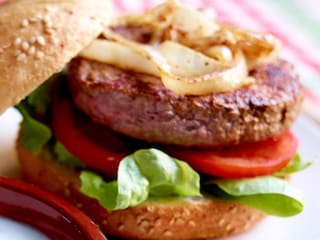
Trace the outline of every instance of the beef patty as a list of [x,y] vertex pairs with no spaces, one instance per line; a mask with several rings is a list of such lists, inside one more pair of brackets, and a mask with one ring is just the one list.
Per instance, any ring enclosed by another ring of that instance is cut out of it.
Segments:
[[255,83],[248,87],[225,93],[215,93],[203,96],[178,95],[165,88],[158,78],[151,76],[123,70],[110,65],[80,58],[75,58],[69,65],[69,83],[75,104],[96,122],[103,124],[120,133],[149,142],[171,144],[186,146],[205,147],[232,145],[247,142],[254,142],[278,135],[288,129],[299,113],[303,97],[302,90],[298,77],[294,72],[292,65],[285,61],[280,60],[275,63],[261,66],[250,73],[257,79]]

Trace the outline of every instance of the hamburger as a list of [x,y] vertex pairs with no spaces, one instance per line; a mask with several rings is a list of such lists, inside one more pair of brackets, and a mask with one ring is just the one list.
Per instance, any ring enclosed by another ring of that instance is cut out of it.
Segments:
[[[289,129],[299,113],[303,97],[301,85],[292,65],[278,56],[282,44],[273,36],[240,29],[219,23],[211,12],[191,9],[175,1],[169,1],[142,14],[111,17],[112,9],[105,1],[83,1],[55,2],[46,1],[21,1],[24,5],[17,6],[16,2],[9,2],[2,6],[0,23],[8,43],[0,69],[3,74],[2,80],[10,87],[0,90],[1,97],[5,99],[3,108],[17,103],[30,92],[16,107],[22,114],[23,118],[17,144],[17,151],[23,178],[69,201],[91,217],[107,235],[128,239],[206,239],[239,233],[252,228],[267,215],[287,217],[300,213],[303,209],[303,195],[288,182],[288,176],[307,167],[310,163],[302,163],[297,153],[298,141]],[[19,18],[11,19],[13,14]]]

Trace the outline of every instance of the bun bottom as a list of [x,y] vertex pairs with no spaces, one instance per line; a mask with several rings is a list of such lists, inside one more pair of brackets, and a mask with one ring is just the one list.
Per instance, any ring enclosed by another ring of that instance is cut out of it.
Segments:
[[266,216],[259,211],[240,204],[235,202],[223,201],[212,198],[194,198],[161,202],[147,202],[131,208],[109,212],[99,205],[97,201],[81,194],[79,190],[80,184],[79,173],[71,168],[66,167],[59,164],[52,160],[48,160],[48,156],[44,159],[45,152],[36,156],[18,144],[17,149],[18,157],[20,164],[22,177],[26,180],[63,198],[83,211],[97,223],[103,231],[110,235],[128,239],[204,239],[220,237],[243,232],[253,227]]

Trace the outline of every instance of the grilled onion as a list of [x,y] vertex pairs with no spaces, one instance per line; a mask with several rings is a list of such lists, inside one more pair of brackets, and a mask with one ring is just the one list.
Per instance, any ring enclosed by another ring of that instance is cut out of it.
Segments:
[[[116,19],[111,26],[104,31],[103,35],[106,39],[98,39],[80,53],[81,56],[115,65],[122,68],[153,75],[159,77],[167,88],[177,94],[203,95],[218,92],[231,91],[253,83],[254,79],[247,74],[250,70],[260,65],[269,63],[277,59],[281,44],[279,40],[272,36],[254,32],[241,30],[237,28],[220,24],[211,15],[180,5],[177,1],[171,0],[141,15],[122,16]],[[143,44],[128,39],[112,30],[117,27],[143,26],[151,29],[152,34],[148,42]]]
[[79,55],[89,59],[116,65],[121,68],[130,70],[134,70],[138,72],[141,72],[157,76],[160,76],[157,67],[150,61],[145,57],[138,52],[133,50],[129,47],[119,43],[105,40],[97,39],[92,42],[89,46],[82,50],[81,54]]

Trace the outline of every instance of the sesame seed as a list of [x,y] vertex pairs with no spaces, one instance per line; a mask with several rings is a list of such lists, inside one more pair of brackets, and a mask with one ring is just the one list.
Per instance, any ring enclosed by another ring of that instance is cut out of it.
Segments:
[[226,227],[226,231],[228,232],[232,230],[232,225],[230,224],[229,223]]
[[148,205],[147,208],[148,213],[149,212],[153,212],[155,209],[156,208],[152,205]]
[[51,35],[55,32],[54,31],[52,28],[48,28],[46,27],[44,31],[46,31],[44,32],[48,34]]
[[196,226],[195,222],[193,221],[189,221],[188,224],[193,227]]
[[244,228],[242,229],[247,230],[248,229],[250,225],[249,224],[247,221],[244,225]]
[[29,56],[30,55],[34,55],[36,50],[35,47],[36,46],[31,46],[28,51]]
[[53,38],[52,36],[51,41],[54,45],[57,45],[59,43],[58,38],[54,37]]
[[30,17],[29,20],[30,23],[34,23],[38,21],[39,20],[35,17]]
[[157,227],[161,226],[162,223],[161,218],[157,218],[154,223],[155,226]]
[[167,230],[162,234],[166,237],[171,237],[173,235],[171,231]]
[[43,36],[38,36],[36,39],[37,43],[43,46],[47,43],[46,42]]
[[45,9],[45,11],[50,12],[52,12],[54,10],[53,7],[49,6],[46,6]]
[[234,207],[230,210],[230,214],[235,214],[237,212],[237,208],[235,207]]
[[181,225],[182,225],[186,222],[185,221],[179,218],[180,219],[176,219],[176,224]]
[[14,42],[14,46],[18,47],[18,45],[19,47],[22,42],[21,38],[16,38]]
[[248,221],[254,221],[255,218],[254,215],[249,215],[247,218]]
[[45,15],[42,20],[46,23],[50,21],[51,21],[51,19],[49,15]]
[[36,42],[36,38],[37,37],[33,36],[31,37],[29,42],[32,44]]
[[44,53],[41,51],[37,51],[36,53],[36,57],[39,59],[43,57],[44,57]]
[[136,220],[138,224],[139,225],[142,221],[146,220],[144,216],[143,215],[139,215],[136,219]]
[[4,51],[1,47],[0,49],[0,53],[3,53]]
[[173,217],[169,222],[169,223],[167,224],[172,225],[175,223],[175,219]]
[[25,50],[25,51],[29,49],[29,43],[27,41],[23,41],[21,45],[22,49]]
[[37,19],[42,19],[44,17],[39,13],[33,16]]
[[52,28],[53,24],[51,20],[45,22],[45,27],[48,28]]
[[184,209],[182,215],[182,216],[187,217],[191,216],[190,215],[190,211],[188,209]]
[[153,229],[155,228],[149,228],[148,230],[148,234],[153,234],[155,230]]
[[220,227],[224,225],[225,221],[226,220],[222,218],[222,220],[221,218],[218,222],[218,226],[220,226]]
[[27,27],[29,24],[29,23],[28,19],[23,19],[21,22],[21,26],[23,27]]
[[22,61],[26,59],[26,54],[24,53],[22,53],[18,55],[16,59],[18,60],[16,61]]
[[143,228],[143,229],[147,228],[150,224],[148,220],[145,219],[139,222],[138,223],[139,228]]

